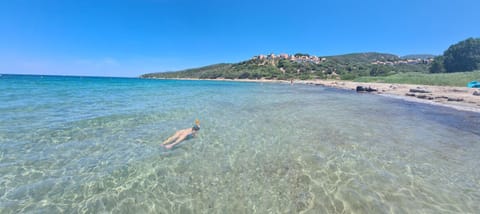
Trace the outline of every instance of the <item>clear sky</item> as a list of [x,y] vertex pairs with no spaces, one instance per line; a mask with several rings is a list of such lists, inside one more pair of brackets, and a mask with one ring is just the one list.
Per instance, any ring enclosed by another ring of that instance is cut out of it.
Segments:
[[239,62],[258,54],[279,53],[293,54],[299,52],[322,56],[359,52],[382,52],[400,55],[413,54],[440,54],[452,44],[469,37],[480,37],[480,0],[310,0],[272,1],[248,0],[229,1],[225,0],[133,0],[129,1],[49,0],[0,0],[0,73],[84,75],[103,76],[137,76],[143,73],[178,70],[223,62]]

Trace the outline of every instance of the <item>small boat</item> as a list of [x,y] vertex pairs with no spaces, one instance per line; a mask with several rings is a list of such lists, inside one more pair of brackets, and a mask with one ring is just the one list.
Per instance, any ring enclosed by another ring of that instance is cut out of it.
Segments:
[[474,81],[470,82],[467,84],[468,89],[469,88],[480,88],[480,82]]

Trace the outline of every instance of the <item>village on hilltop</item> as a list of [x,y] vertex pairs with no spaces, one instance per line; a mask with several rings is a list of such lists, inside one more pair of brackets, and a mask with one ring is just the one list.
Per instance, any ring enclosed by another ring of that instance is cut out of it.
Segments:
[[281,59],[285,59],[297,62],[309,62],[313,63],[318,64],[322,62],[326,61],[326,58],[321,58],[313,55],[303,54],[294,54],[296,55],[282,54],[276,55],[272,53],[268,55],[260,55],[252,57],[253,60],[270,60]]
[[407,59],[392,61],[380,61],[378,60],[371,63],[371,64],[378,65],[392,65],[409,64],[430,64],[432,63],[434,59],[433,58],[423,59],[417,58],[419,59]]

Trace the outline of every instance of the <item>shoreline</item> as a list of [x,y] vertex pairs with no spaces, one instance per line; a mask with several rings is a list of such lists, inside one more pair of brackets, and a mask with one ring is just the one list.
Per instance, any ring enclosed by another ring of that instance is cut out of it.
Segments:
[[327,87],[356,91],[357,86],[361,86],[364,88],[369,88],[374,89],[377,91],[367,92],[361,92],[364,93],[370,93],[408,101],[428,104],[452,108],[458,110],[480,113],[480,96],[473,95],[474,92],[480,90],[466,87],[438,86],[408,84],[384,83],[368,83],[347,81],[329,80],[314,80],[310,81],[304,81],[301,83],[319,85]]
[[[428,104],[456,109],[456,110],[480,113],[480,96],[473,95],[474,92],[480,93],[480,89],[463,87],[441,86],[407,84],[387,83],[369,83],[338,80],[294,80],[294,84],[301,84],[333,88],[356,91],[358,85],[366,89],[374,89],[375,91],[360,93],[369,93],[403,100],[413,102]],[[158,79],[195,80],[225,81],[238,82],[278,83],[290,84],[290,81],[286,80],[248,79],[208,79],[186,78],[154,78]]]

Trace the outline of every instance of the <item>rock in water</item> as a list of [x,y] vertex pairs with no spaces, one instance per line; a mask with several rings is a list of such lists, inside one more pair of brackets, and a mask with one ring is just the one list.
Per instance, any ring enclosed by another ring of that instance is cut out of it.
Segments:
[[357,86],[356,88],[356,92],[365,92],[366,91],[364,87],[362,86]]

